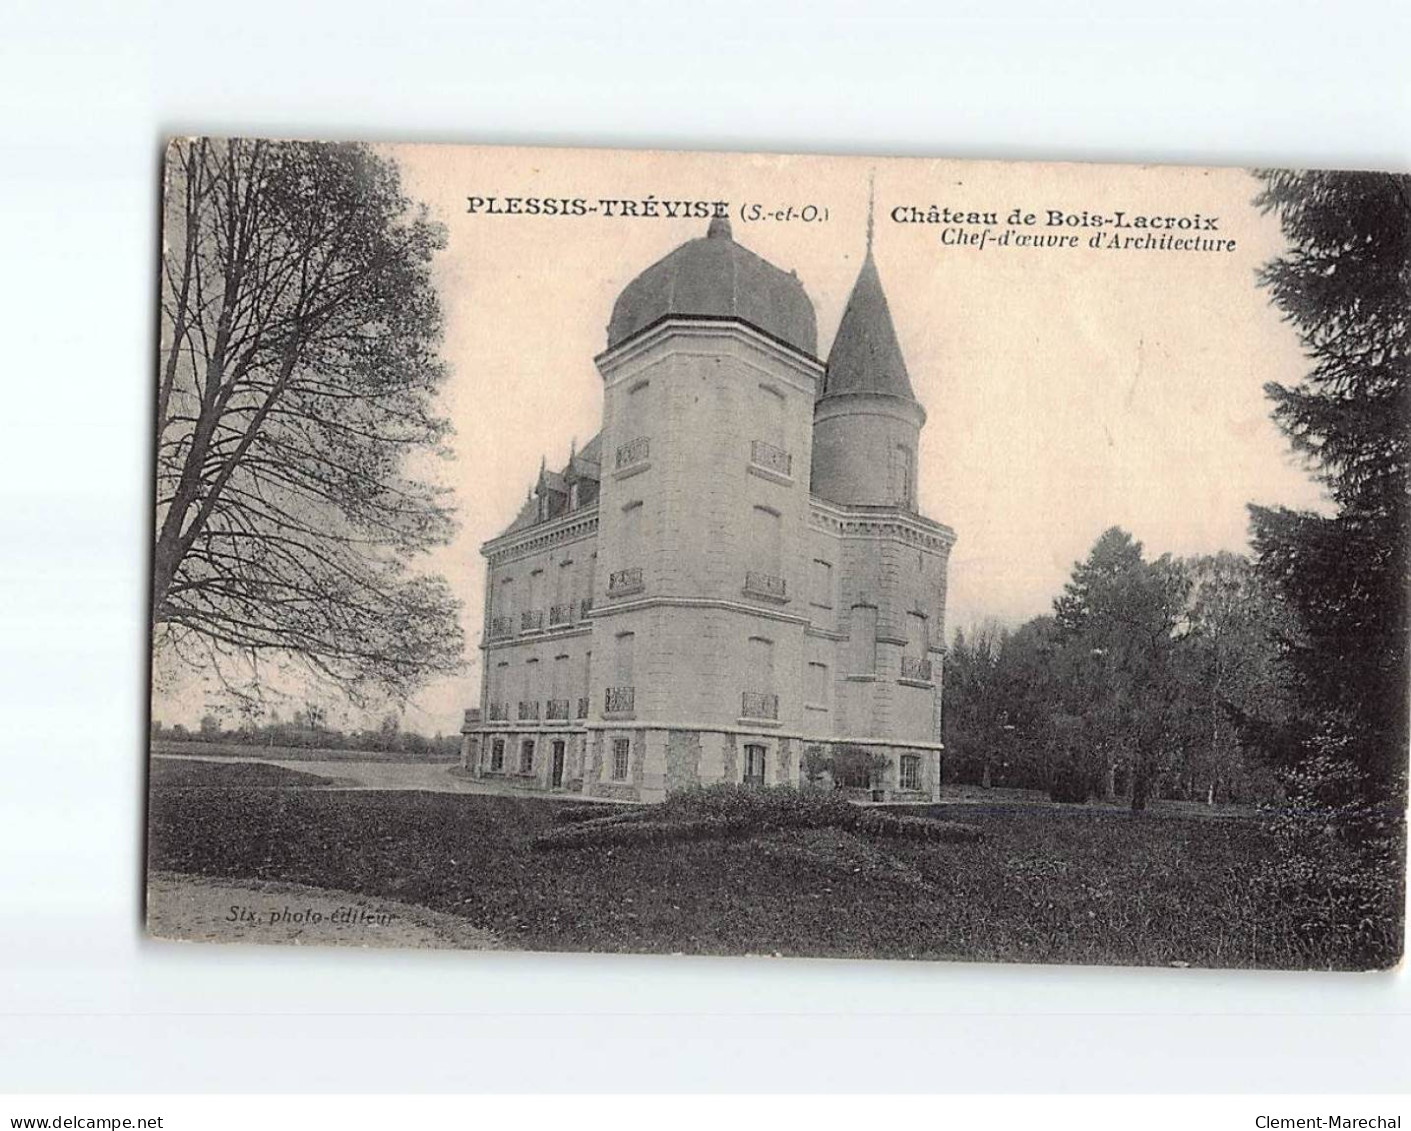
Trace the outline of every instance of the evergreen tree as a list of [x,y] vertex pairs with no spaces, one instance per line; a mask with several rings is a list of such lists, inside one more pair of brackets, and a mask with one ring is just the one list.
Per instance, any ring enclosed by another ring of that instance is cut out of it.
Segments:
[[1143,560],[1141,543],[1116,526],[1101,535],[1086,560],[1076,564],[1071,580],[1054,603],[1055,618],[1074,676],[1068,711],[1082,719],[1103,765],[1102,793],[1112,794],[1118,761],[1124,761],[1130,775],[1132,808],[1144,809],[1155,776],[1169,751],[1181,689],[1176,663],[1177,631],[1184,618],[1189,582],[1179,564],[1166,555],[1150,565]]
[[1386,801],[1404,793],[1407,738],[1408,520],[1411,516],[1408,470],[1411,465],[1411,177],[1369,173],[1272,171],[1259,174],[1265,185],[1255,203],[1279,216],[1289,248],[1264,268],[1259,280],[1298,333],[1311,367],[1298,386],[1266,385],[1276,421],[1325,486],[1335,509],[1331,516],[1252,505],[1252,541],[1259,567],[1300,625],[1283,643],[1304,709],[1291,727],[1268,742],[1296,765],[1314,758],[1316,750],[1336,749],[1364,802]]

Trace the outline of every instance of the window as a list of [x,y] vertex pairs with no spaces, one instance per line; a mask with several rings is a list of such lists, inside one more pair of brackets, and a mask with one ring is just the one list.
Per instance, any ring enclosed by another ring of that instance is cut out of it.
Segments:
[[[637,383],[627,390],[627,396],[619,403],[614,431],[614,438],[619,453],[631,446],[633,442],[646,437],[649,414],[650,383],[644,380]],[[640,461],[629,453],[628,459],[616,461],[616,466],[621,467]],[[605,459],[613,459],[605,447]]]
[[768,638],[755,636],[748,639],[747,646],[747,677],[751,689],[764,692],[772,691],[774,687],[774,643]]
[[635,651],[635,633],[625,632],[615,636],[615,650],[614,681],[617,686],[629,687],[634,685]]
[[782,446],[783,439],[785,408],[784,393],[771,385],[760,384],[755,399],[757,416],[756,425],[762,439],[772,444]]
[[491,756],[490,769],[495,772],[501,772],[504,766],[505,744],[505,740],[501,738],[493,739]]
[[812,589],[811,600],[814,605],[823,608],[833,608],[832,567],[829,562],[822,560],[814,560],[812,568]]
[[520,772],[527,774],[533,772],[534,753],[535,745],[534,740],[526,739],[522,742],[520,754]]
[[892,451],[891,476],[891,493],[894,504],[906,508],[911,508],[913,503],[912,486],[912,465],[910,448],[898,444]]
[[626,738],[613,738],[612,743],[612,777],[616,780],[626,780],[629,772],[630,740]]
[[876,644],[877,608],[870,606],[859,605],[852,607],[849,643],[850,674],[861,675],[875,674],[877,654]]
[[808,663],[806,675],[806,700],[809,705],[817,705],[826,706],[829,698],[829,675],[827,663],[812,661]]
[[906,652],[902,658],[902,677],[931,682],[932,674],[928,651],[929,641],[928,620],[924,613],[910,612],[906,618]]
[[751,546],[755,567],[765,573],[778,575],[780,567],[782,532],[782,519],[779,512],[769,507],[755,506],[752,511],[750,528]]
[[920,757],[916,755],[902,755],[900,759],[900,788],[910,790],[920,790]]
[[747,744],[744,748],[745,757],[744,774],[744,784],[765,785],[766,747],[759,744]]
[[639,591],[642,586],[642,572],[641,551],[643,504],[641,500],[634,500],[623,506],[621,514],[622,521],[618,536],[617,569],[609,576],[609,594],[618,591],[625,593]]

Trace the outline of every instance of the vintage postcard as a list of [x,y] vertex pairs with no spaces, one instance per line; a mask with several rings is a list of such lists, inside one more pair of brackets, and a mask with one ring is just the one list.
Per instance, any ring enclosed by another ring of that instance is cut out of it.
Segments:
[[156,386],[147,927],[161,939],[233,942],[1351,970],[1392,967],[1403,948],[1407,734],[1408,430],[1411,426],[1411,176],[1391,174],[843,157],[343,144],[189,137],[166,150]]

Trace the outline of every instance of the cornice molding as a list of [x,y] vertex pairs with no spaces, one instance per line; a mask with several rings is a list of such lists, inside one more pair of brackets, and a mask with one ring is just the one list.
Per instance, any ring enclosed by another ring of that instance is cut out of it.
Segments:
[[814,496],[810,496],[809,528],[839,537],[898,540],[937,552],[947,553],[956,542],[956,534],[952,528],[923,516],[895,508],[877,508],[857,509],[840,506]]
[[[823,362],[783,344],[740,320],[667,317],[598,357],[595,361],[607,387],[631,379],[647,368],[675,355],[720,357],[722,340],[730,341],[734,358],[773,379],[781,379],[780,365],[792,376],[790,383],[798,391],[814,397],[825,368]],[[766,368],[755,359],[760,353],[777,364]]]
[[522,557],[562,543],[583,540],[596,534],[598,525],[598,505],[594,503],[590,506],[526,528],[496,537],[482,544],[481,553],[493,566]]

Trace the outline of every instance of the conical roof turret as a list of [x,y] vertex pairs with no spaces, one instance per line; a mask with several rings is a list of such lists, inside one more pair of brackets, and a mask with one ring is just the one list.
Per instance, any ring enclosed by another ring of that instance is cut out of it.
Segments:
[[825,378],[820,398],[848,394],[869,394],[889,396],[916,401],[869,240],[866,256],[848,302],[827,360]]

